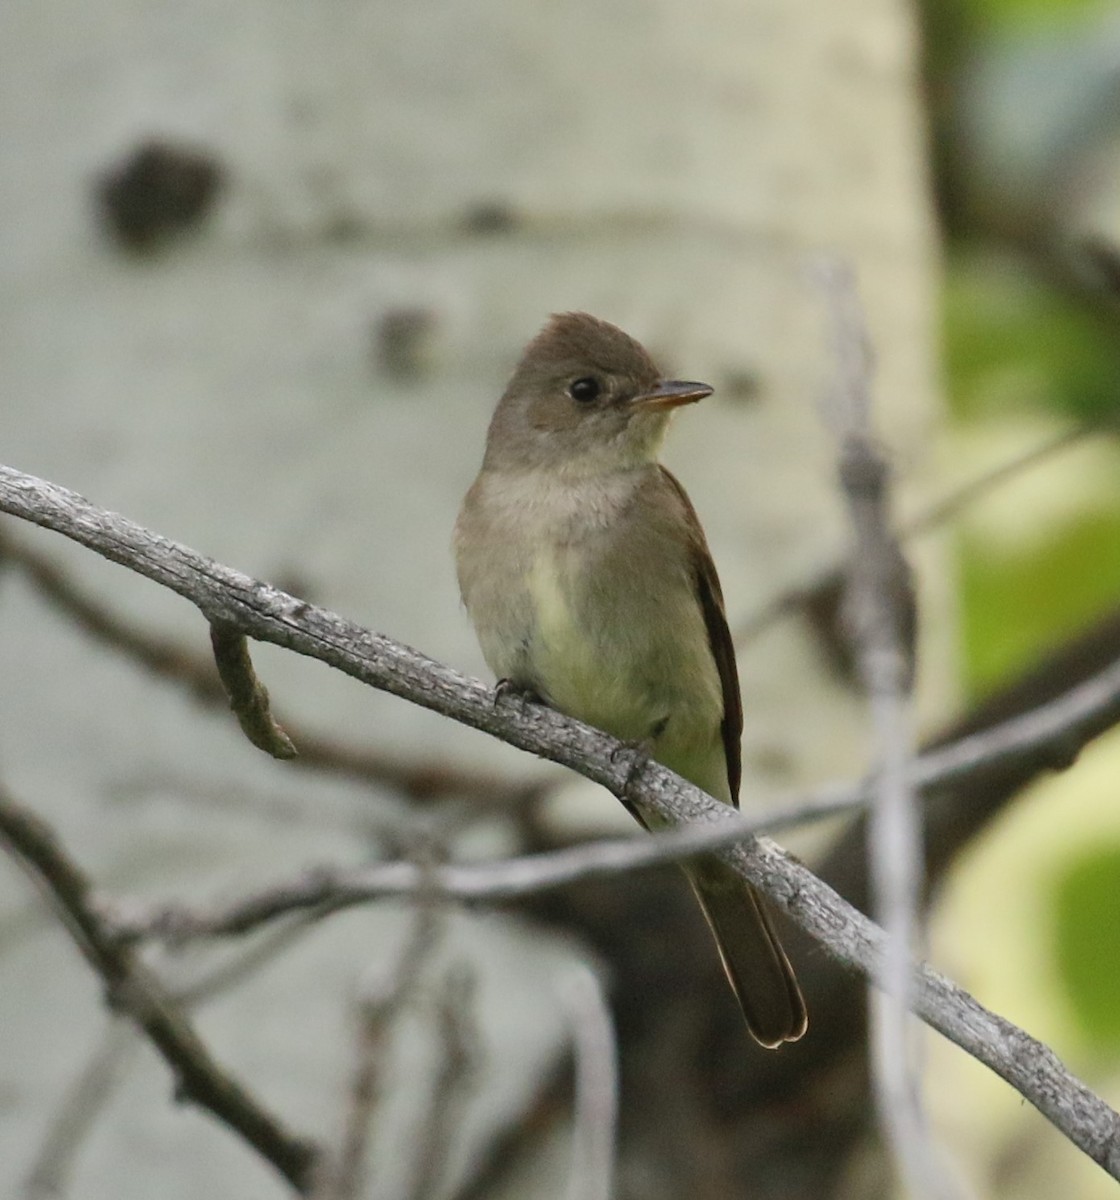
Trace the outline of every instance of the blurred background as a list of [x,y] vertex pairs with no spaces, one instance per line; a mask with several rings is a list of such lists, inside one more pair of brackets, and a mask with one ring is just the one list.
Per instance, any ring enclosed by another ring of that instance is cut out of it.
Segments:
[[[867,767],[866,721],[837,623],[836,582],[848,541],[830,439],[817,410],[834,371],[824,300],[808,268],[824,254],[854,266],[874,348],[876,422],[894,470],[896,523],[914,570],[918,609],[916,728],[927,745],[1044,702],[1120,654],[1120,12],[1070,0],[849,0],[635,0],[417,5],[398,0],[13,2],[1,6],[0,459],[473,674],[487,674],[457,598],[448,542],[460,499],[478,467],[488,417],[521,348],[554,310],[585,309],[624,326],[671,372],[711,382],[717,394],[678,419],[665,452],[704,520],[737,634],[746,719],[743,806],[753,810]],[[427,912],[387,903],[235,943],[151,949],[152,961],[189,1004],[212,1051],[295,1128],[337,1146],[370,1011],[378,1015],[377,1094],[359,1196],[453,1198],[573,1195],[572,1059],[589,979],[610,1002],[622,1082],[617,1197],[894,1197],[866,1081],[863,992],[792,929],[788,939],[811,1006],[811,1034],[779,1055],[750,1046],[680,875],[668,870],[574,887],[515,906]],[[319,865],[438,855],[485,858],[632,830],[626,814],[601,789],[269,646],[253,656],[302,758],[276,764],[244,741],[215,686],[204,621],[183,601],[59,538],[6,518],[0,524],[0,782],[45,817],[107,895],[157,900],[224,900]],[[1120,1102],[1120,741],[1105,733],[1059,776],[1029,766],[946,791],[929,804],[930,960],[1043,1041],[1115,1106]],[[211,1118],[173,1102],[167,1068],[104,1009],[100,988],[26,878],[6,857],[0,872],[0,1193],[20,1197],[283,1196],[285,1183]],[[999,1079],[929,1034],[929,1095],[937,1134],[976,1197],[1106,1196],[1115,1185]],[[782,835],[844,895],[868,902],[860,823]]]
[[[923,5],[925,69],[937,208],[945,253],[941,311],[948,444],[957,462],[1032,461],[961,512],[955,535],[964,688],[970,704],[996,695],[1015,678],[1039,681],[1039,668],[1067,670],[1082,655],[1100,665],[1114,657],[1120,589],[1120,478],[1116,438],[1118,359],[1115,249],[1120,228],[1117,158],[1120,14],[1112,4],[1012,2]],[[1115,1103],[1120,976],[1113,941],[1120,909],[1120,861],[1114,784],[1120,749],[1114,734],[1102,737],[1068,773],[1040,780],[1016,796],[1001,817],[959,857],[935,912],[933,941],[947,969],[1046,1041]],[[987,1187],[993,1195],[1104,1194],[1111,1184],[1063,1161],[1050,1130],[1030,1127],[991,1076],[937,1046],[933,1079],[947,1126],[987,1162]]]

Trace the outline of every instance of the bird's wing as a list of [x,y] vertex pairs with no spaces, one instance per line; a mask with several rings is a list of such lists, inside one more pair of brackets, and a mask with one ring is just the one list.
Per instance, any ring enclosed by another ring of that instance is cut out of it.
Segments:
[[733,641],[727,621],[722,591],[714,563],[695,510],[682,485],[666,468],[660,467],[661,474],[678,496],[683,507],[690,534],[689,543],[694,585],[703,615],[709,643],[720,680],[723,700],[723,713],[721,733],[725,754],[730,792],[733,802],[737,807],[741,773],[741,738],[743,723],[742,704]]

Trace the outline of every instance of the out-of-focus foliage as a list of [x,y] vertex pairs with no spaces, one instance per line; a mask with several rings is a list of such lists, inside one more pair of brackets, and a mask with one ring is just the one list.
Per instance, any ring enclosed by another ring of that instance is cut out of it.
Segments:
[[[1116,476],[1120,481],[1120,309],[1107,263],[1120,261],[1120,109],[1120,18],[1097,4],[1054,3],[1042,0],[979,0],[975,4],[933,3],[926,34],[940,40],[930,51],[934,125],[939,163],[938,183],[948,239],[944,318],[946,377],[959,440],[984,439],[998,455],[998,432],[1006,433],[1006,459],[1023,449],[1014,428],[1044,422],[1101,428],[1101,445],[1112,439]],[[1060,486],[1035,490],[1033,510],[1016,513],[1013,537],[966,521],[961,543],[966,679],[974,691],[984,691],[1111,606],[1120,604],[1120,487],[1109,497],[1084,485],[1073,462]]]
[[1017,669],[1026,667],[1042,650],[1077,631],[1120,598],[1120,513],[1089,512],[1025,549],[993,555],[989,540],[966,536],[960,539],[964,634],[969,684],[980,693]]
[[[945,232],[944,363],[954,446],[979,474],[1078,427],[1097,431],[999,486],[967,511],[957,526],[966,684],[973,695],[988,692],[1120,605],[1120,226],[1120,10],[1094,0],[926,0],[926,66],[937,188]],[[1076,768],[1043,786],[979,842],[946,889],[970,896],[945,935],[966,977],[974,971],[981,999],[1026,994],[1027,1026],[1079,1063],[1091,1084],[1105,1089],[1120,1043],[1120,841],[1089,775]],[[1004,1126],[992,1114],[1006,1102],[993,1091],[988,1111],[973,1114],[992,1137],[991,1196],[1041,1199],[1078,1177],[1081,1163],[1054,1167],[1052,1152],[1027,1148],[1025,1120]],[[1092,752],[1107,759],[1109,780],[1118,770],[1115,741]],[[1003,1170],[1012,1155],[1029,1165],[1017,1179]],[[1098,1195],[1092,1182],[1073,1185],[1070,1195]],[[960,1076],[954,1074],[946,1093],[960,1097]],[[1015,1099],[1001,1109],[1010,1123]]]
[[954,255],[949,265],[944,301],[945,354],[954,414],[962,420],[1014,413],[1017,409],[1044,408],[1079,420],[1104,421],[1120,417],[1120,331],[1073,299],[1041,283],[1006,254],[963,253]]
[[[1013,431],[1018,420],[1036,423],[1041,417],[1120,430],[1120,326],[1113,330],[1106,317],[1068,295],[1044,284],[1023,262],[1007,252],[972,248],[950,257],[944,300],[945,360],[953,415],[962,436],[996,427]],[[987,690],[1120,600],[1120,485],[1113,496],[1078,495],[1084,482],[1073,463],[1064,482],[1056,485],[1064,504],[1057,515],[1041,501],[1036,511],[1020,513],[1020,525],[1034,526],[1034,536],[1010,538],[966,525],[961,537],[962,625],[967,683],[975,693]],[[1101,440],[1115,458],[1116,478],[1120,482],[1120,438],[1102,431]]]
[[983,21],[993,25],[999,23],[1016,29],[1033,22],[1045,20],[1066,22],[1077,19],[1081,13],[1100,10],[1100,0],[957,0],[967,5],[976,21]]
[[927,78],[932,102],[937,194],[950,231],[956,236],[1004,239],[1037,259],[1041,250],[1065,270],[1079,257],[1083,240],[1117,241],[1116,199],[1120,178],[1116,169],[1120,114],[1116,99],[1120,76],[1120,23],[1114,5],[1086,4],[957,3],[931,0],[927,21]]
[[1056,883],[1053,902],[1054,948],[1061,979],[1071,1006],[1083,1030],[1100,1046],[1120,1051],[1120,956],[1117,952],[1117,935],[1120,930],[1120,844],[1097,849],[1073,861]]

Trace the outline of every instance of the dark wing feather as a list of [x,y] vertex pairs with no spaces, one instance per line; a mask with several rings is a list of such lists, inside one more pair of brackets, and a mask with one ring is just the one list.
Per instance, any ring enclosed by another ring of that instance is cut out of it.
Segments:
[[703,614],[709,642],[720,680],[723,699],[723,717],[721,726],[730,790],[733,802],[737,807],[741,777],[741,737],[743,725],[743,711],[733,642],[727,620],[722,592],[715,566],[696,512],[682,485],[667,469],[661,466],[660,472],[680,498],[691,532],[693,578]]

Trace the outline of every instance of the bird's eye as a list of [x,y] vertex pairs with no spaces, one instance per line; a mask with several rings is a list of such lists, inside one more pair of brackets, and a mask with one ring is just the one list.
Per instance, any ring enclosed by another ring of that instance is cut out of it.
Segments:
[[569,395],[579,403],[589,403],[598,398],[601,392],[601,386],[598,380],[593,377],[582,377],[573,381],[568,388]]

